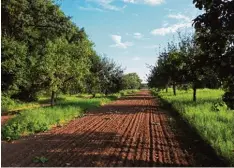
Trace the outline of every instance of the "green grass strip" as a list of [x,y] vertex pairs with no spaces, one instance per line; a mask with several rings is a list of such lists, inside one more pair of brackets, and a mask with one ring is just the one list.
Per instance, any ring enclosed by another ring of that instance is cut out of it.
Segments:
[[17,115],[8,121],[2,128],[2,140],[13,140],[17,139],[23,135],[33,134],[34,133],[46,131],[50,129],[55,126],[59,126],[70,121],[71,120],[84,114],[86,110],[99,107],[100,106],[110,102],[122,96],[133,93],[137,92],[139,90],[125,90],[118,93],[107,96],[100,95],[96,98],[80,98],[80,96],[72,96],[64,95],[59,98],[58,101],[54,107],[44,107],[32,109],[23,110]]
[[197,92],[197,102],[192,102],[192,90],[187,91],[189,92],[178,90],[177,92],[177,96],[174,96],[171,89],[167,94],[165,91],[156,92],[154,89],[152,92],[157,95],[171,104],[173,108],[177,110],[185,120],[186,120],[195,128],[205,141],[207,141],[215,150],[218,155],[224,157],[230,162],[230,166],[234,166],[234,110],[228,110],[226,105],[222,102],[221,98],[224,92],[222,90],[208,89],[199,89]]

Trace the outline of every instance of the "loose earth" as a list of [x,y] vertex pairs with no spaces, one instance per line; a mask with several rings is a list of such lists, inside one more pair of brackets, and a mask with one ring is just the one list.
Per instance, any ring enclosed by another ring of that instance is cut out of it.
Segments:
[[[71,167],[80,166],[84,167],[95,166],[138,166],[142,167],[155,166],[223,166],[213,155],[206,151],[199,139],[194,139],[194,136],[186,133],[178,125],[172,116],[169,112],[159,107],[158,100],[151,96],[149,91],[143,90],[135,95],[127,96],[97,109],[87,112],[85,116],[73,120],[66,125],[61,127],[56,127],[49,131],[28,136],[23,137],[19,140],[11,142],[2,141],[2,166],[28,166],[32,167],[39,166],[66,166]],[[49,160],[44,163],[40,162],[36,163],[32,160],[36,157],[44,157]]]

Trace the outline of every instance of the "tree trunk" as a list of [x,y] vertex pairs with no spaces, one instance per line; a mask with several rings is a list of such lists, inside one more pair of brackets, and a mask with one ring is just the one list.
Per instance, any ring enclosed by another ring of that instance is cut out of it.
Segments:
[[193,100],[195,103],[197,98],[196,97],[196,91],[197,89],[195,84],[194,83],[193,90]]
[[51,96],[51,106],[54,106],[55,102],[55,93],[56,92],[52,91]]
[[177,83],[173,82],[173,93],[176,97],[176,84]]
[[96,94],[94,92],[92,95],[92,98],[95,98],[96,96]]

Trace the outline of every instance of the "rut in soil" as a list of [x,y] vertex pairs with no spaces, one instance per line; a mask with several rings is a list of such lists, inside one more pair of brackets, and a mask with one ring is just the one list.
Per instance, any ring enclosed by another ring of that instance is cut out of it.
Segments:
[[[2,142],[2,166],[28,166],[32,167],[39,166],[83,166],[138,166],[142,167],[147,166],[221,166],[224,164],[219,161],[214,153],[204,145],[202,140],[184,131],[173,118],[171,114],[159,107],[158,102],[155,98],[150,95],[149,91],[144,90],[134,95],[127,96],[102,107],[86,113],[85,117],[74,119],[65,126],[55,128],[47,132],[37,134],[24,137],[19,140],[10,143],[6,142]],[[45,163],[34,163],[33,160],[36,156],[43,156],[49,160]]]

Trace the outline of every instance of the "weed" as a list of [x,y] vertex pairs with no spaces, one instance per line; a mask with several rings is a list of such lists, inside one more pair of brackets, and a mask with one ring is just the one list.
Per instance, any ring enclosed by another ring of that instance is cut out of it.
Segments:
[[41,157],[35,156],[37,157],[33,158],[33,162],[36,163],[46,163],[48,160],[46,157],[42,156]]

